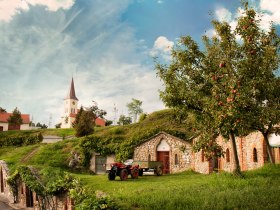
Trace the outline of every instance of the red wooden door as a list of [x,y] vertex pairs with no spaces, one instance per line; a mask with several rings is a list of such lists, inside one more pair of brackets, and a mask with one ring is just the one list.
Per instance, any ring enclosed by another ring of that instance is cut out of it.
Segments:
[[163,163],[164,168],[163,169],[163,173],[165,174],[169,174],[170,172],[170,166],[169,155],[169,151],[158,151],[157,154],[157,161],[162,161]]

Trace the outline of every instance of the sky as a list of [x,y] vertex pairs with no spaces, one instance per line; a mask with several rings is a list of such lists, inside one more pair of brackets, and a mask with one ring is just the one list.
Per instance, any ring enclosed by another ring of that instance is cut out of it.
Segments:
[[[11,113],[16,106],[23,114],[30,114],[33,121],[43,123],[51,127],[60,122],[63,115],[63,100],[69,92],[71,79],[73,76],[77,96],[79,100],[79,106],[90,106],[95,100],[99,107],[107,111],[106,119],[116,121],[121,114],[127,115],[127,104],[134,98],[142,101],[143,112],[149,113],[166,108],[159,97],[159,90],[164,88],[161,82],[156,75],[154,59],[156,56],[163,63],[170,63],[170,51],[180,36],[189,35],[199,43],[203,35],[213,36],[214,32],[211,23],[212,19],[229,22],[233,28],[236,24],[236,19],[240,14],[240,0],[105,0],[0,0],[0,106]],[[267,31],[271,20],[278,27],[280,23],[280,0],[250,0],[251,5],[262,14],[262,28]]]

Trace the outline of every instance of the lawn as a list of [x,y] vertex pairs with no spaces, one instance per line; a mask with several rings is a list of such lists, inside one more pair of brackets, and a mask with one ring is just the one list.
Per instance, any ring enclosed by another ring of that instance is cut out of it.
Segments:
[[124,209],[158,210],[169,209],[244,209],[280,209],[280,165],[272,166],[268,165],[263,168],[245,173],[244,178],[239,178],[227,173],[206,175],[198,174],[190,171],[173,175],[165,175],[160,177],[148,175],[135,180],[130,179],[121,182],[118,176],[115,181],[108,181],[106,175],[76,175],[88,186],[93,189],[104,191],[120,205]]

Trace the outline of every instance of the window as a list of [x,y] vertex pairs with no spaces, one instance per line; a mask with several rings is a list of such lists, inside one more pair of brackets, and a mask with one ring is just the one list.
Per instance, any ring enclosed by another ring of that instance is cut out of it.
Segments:
[[230,162],[230,153],[228,147],[226,150],[226,162]]
[[178,165],[179,163],[178,156],[179,155],[175,154],[175,165]]
[[258,162],[257,151],[255,147],[253,150],[253,162]]
[[201,150],[201,161],[204,162],[204,150]]

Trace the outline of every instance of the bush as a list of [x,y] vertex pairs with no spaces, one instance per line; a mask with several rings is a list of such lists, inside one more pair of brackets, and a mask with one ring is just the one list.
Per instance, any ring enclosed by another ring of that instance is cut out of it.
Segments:
[[39,143],[41,143],[43,139],[43,137],[41,133],[37,134],[37,133],[35,134],[25,134],[19,135],[21,134],[16,135],[8,136],[0,139],[0,147],[11,146],[20,146],[31,145]]

